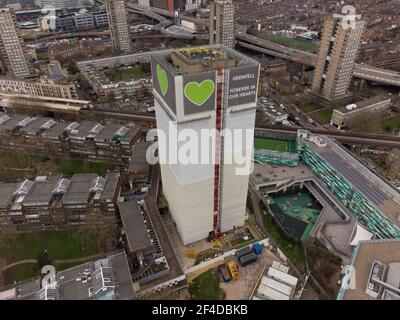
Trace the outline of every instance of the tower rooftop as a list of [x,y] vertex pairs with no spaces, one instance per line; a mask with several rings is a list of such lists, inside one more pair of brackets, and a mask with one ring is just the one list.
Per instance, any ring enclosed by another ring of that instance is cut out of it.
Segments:
[[227,68],[232,68],[249,65],[257,65],[257,62],[229,48],[218,45],[213,45],[209,46],[206,46],[166,50],[155,54],[174,75],[178,75],[194,73],[199,73],[214,70],[218,67]]

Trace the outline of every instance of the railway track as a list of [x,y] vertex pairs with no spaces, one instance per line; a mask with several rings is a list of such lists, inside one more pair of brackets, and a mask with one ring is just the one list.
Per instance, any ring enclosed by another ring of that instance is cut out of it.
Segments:
[[[336,130],[318,129],[306,129],[315,134],[325,135],[336,139],[341,142],[351,143],[390,146],[400,146],[400,136],[387,135],[381,134],[374,134],[350,132],[344,132]],[[89,113],[104,117],[108,117],[117,119],[143,121],[155,123],[156,119],[154,115],[149,115],[138,112],[136,113],[127,113],[108,111],[90,110]],[[269,131],[283,133],[290,133],[295,134],[300,127],[263,126],[258,125],[255,129],[257,131]]]

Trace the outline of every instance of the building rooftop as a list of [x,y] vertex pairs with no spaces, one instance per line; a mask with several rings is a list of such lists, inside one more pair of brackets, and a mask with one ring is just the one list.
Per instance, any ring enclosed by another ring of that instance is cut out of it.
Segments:
[[88,205],[89,203],[91,194],[95,195],[95,199],[105,202],[114,202],[115,195],[118,194],[119,180],[119,173],[110,172],[106,174],[104,178],[95,174],[74,174],[71,179],[65,178],[59,175],[51,176],[38,176],[34,181],[28,180],[8,183],[0,182],[0,209],[5,209],[17,203],[25,207],[45,206],[52,205],[52,201],[57,196],[61,196],[61,202],[65,205]]
[[118,132],[122,136],[127,133],[128,130],[129,132],[129,129],[123,125],[114,123],[110,123],[105,125],[103,129],[96,135],[95,140],[98,141],[112,141],[117,134]]
[[326,136],[320,137],[319,138],[326,142],[326,146],[317,146],[314,142],[305,140],[305,143],[309,146],[326,161],[338,172],[358,191],[374,205],[382,211],[389,218],[400,227],[399,213],[400,215],[400,194],[384,181],[369,170],[348,152],[343,148]]
[[124,228],[129,248],[131,252],[135,252],[145,250],[152,246],[152,241],[151,243],[150,237],[137,201],[127,201],[118,204],[120,214]]
[[104,128],[102,125],[95,121],[88,121],[84,120],[86,121],[82,121],[76,129],[70,131],[69,136],[72,138],[83,139],[91,135],[94,137]]
[[121,251],[110,255],[103,259],[88,262],[72,268],[57,272],[56,276],[57,284],[52,287],[41,288],[41,278],[36,278],[19,284],[13,288],[0,292],[0,296],[4,296],[12,300],[125,300],[132,299],[134,295],[133,286],[128,261],[125,252]]
[[57,186],[62,177],[60,176],[48,176],[46,177],[38,177],[27,195],[23,198],[22,205],[24,206],[45,205],[49,205],[53,196],[53,191]]
[[225,60],[229,68],[250,65],[254,65],[258,63],[235,50],[222,46],[214,45],[212,46],[206,46],[177,49],[166,50],[154,53],[153,55],[157,58],[162,60],[167,68],[174,74],[178,75],[196,72],[201,72],[215,70],[217,66],[225,67]]
[[359,110],[384,101],[389,101],[389,103],[390,103],[391,98],[387,96],[383,96],[379,95],[368,99],[363,100],[354,104],[339,108],[340,109],[336,109],[342,113],[349,113],[353,111]]
[[[341,290],[337,299],[353,300],[396,299],[400,299],[400,239],[388,239],[386,240],[381,240],[361,241],[355,249],[353,255],[351,264],[354,268],[355,274],[355,289]],[[394,288],[393,290],[386,290],[385,285],[380,285],[373,279],[378,279],[383,283],[385,283]]]
[[106,181],[103,189],[100,196],[100,200],[103,201],[108,202],[112,201],[116,193],[116,189],[118,188],[119,178],[119,173],[107,173],[105,177]]
[[154,143],[152,142],[137,142],[132,148],[132,153],[129,165],[128,171],[131,172],[140,171],[144,171],[149,170],[149,164],[147,160],[146,155],[147,149]]
[[0,125],[0,131],[11,131],[15,130],[18,126],[23,126],[28,124],[34,120],[36,119],[26,115],[12,114],[3,114],[3,119],[1,124]]
[[90,194],[90,188],[95,180],[98,178],[97,174],[75,174],[71,179],[71,183],[70,183],[61,200],[64,205],[83,204],[87,204]]
[[1,184],[0,182],[0,208],[6,209],[10,204],[14,196],[13,194],[17,189],[20,183],[18,182],[6,183],[2,182]]
[[134,124],[125,125],[117,122],[108,121],[104,124],[93,121],[72,122],[64,121],[58,121],[48,117],[31,117],[27,115],[15,114],[11,114],[0,112],[0,132],[8,132],[13,131],[24,134],[33,135],[37,134],[49,138],[56,139],[62,136],[65,132],[73,139],[83,140],[87,138],[94,138],[98,142],[127,142],[131,143],[142,129]]
[[39,117],[26,126],[20,129],[19,132],[21,132],[27,134],[32,134],[30,135],[38,134],[39,132],[47,130],[53,126],[57,123],[56,121],[50,118],[45,118]]
[[42,133],[42,135],[51,138],[58,138],[64,133],[66,129],[71,123],[72,122],[58,122],[55,124],[50,128]]

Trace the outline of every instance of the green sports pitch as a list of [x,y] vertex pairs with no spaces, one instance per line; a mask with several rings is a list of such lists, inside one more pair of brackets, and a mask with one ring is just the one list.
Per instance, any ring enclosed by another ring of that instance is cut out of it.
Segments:
[[291,144],[293,144],[289,141],[272,139],[260,138],[255,138],[254,141],[254,148],[257,149],[261,149],[274,151],[281,152],[293,152]]

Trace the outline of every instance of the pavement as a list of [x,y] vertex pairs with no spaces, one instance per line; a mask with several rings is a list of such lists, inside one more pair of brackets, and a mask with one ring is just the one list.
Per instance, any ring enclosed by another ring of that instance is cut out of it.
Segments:
[[176,255],[162,221],[156,204],[158,193],[158,189],[160,174],[160,169],[158,165],[155,165],[153,168],[152,185],[149,193],[145,200],[146,205],[151,219],[162,247],[164,254],[170,268],[170,273],[166,276],[160,278],[147,284],[141,286],[141,289],[146,289],[152,287],[169,280],[184,274],[177,259]]
[[260,275],[263,271],[267,269],[271,265],[273,261],[281,261],[277,256],[267,249],[265,247],[262,254],[258,255],[258,259],[257,262],[248,265],[244,267],[239,266],[239,279],[235,281],[232,281],[225,283],[224,282],[220,283],[220,287],[225,291],[227,300],[248,300],[253,290],[256,285]]

